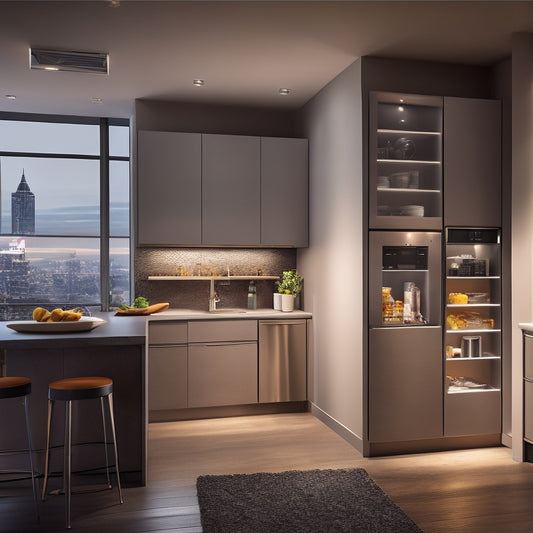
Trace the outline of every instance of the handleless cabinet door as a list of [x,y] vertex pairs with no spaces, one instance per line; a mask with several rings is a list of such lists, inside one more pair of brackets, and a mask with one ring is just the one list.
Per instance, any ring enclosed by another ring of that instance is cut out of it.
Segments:
[[187,408],[187,346],[150,346],[149,351],[148,372],[149,378],[148,401],[148,407],[150,411]]
[[444,101],[444,218],[446,226],[463,226],[467,227],[486,226],[501,227],[501,101],[447,97]]
[[260,245],[260,137],[204,134],[202,140],[202,243],[208,245]]
[[197,245],[201,243],[201,134],[148,131],[138,131],[138,138],[138,244],[143,245]]
[[308,144],[307,139],[262,137],[261,142],[261,245],[284,246],[304,247],[308,246]]
[[440,327],[401,327],[379,328],[370,330],[369,377],[369,439],[374,442],[404,441],[425,438],[441,437],[443,433],[443,387],[442,364],[442,331]]

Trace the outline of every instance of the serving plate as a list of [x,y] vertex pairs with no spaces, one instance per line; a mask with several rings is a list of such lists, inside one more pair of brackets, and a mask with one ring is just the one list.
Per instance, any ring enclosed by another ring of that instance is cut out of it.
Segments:
[[6,324],[7,327],[21,333],[63,333],[70,332],[89,331],[108,322],[97,317],[82,316],[79,321],[45,322],[38,322],[34,320],[30,320],[11,322]]
[[116,311],[118,315],[146,315],[151,314],[165,310],[169,308],[169,303],[157,303],[159,304],[154,304],[144,308],[135,308],[124,310],[117,308],[116,307]]

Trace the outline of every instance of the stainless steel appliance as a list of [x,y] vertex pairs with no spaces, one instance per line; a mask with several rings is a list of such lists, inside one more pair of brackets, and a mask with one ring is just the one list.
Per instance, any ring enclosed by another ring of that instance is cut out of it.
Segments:
[[306,355],[307,349],[307,320],[269,320],[259,321],[259,403],[294,401],[306,401],[307,395]]
[[369,440],[376,443],[438,437],[442,436],[443,387],[442,364],[442,291],[441,232],[417,232],[371,231],[369,246],[369,369],[368,428]]

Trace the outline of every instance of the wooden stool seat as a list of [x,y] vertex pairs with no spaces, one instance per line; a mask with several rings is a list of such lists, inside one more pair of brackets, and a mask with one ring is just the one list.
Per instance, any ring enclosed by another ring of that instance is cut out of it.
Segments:
[[63,472],[64,490],[66,497],[65,511],[66,517],[66,527],[70,528],[71,473],[72,429],[72,402],[80,400],[100,399],[102,416],[107,482],[108,488],[112,487],[110,483],[105,414],[104,407],[104,398],[107,398],[115,460],[115,471],[120,504],[123,502],[118,462],[118,458],[113,405],[113,381],[109,377],[87,376],[61,379],[50,383],[48,389],[48,407],[47,440],[45,458],[45,467],[42,491],[42,500],[45,500],[48,481],[50,448],[51,422],[55,400],[66,402],[65,419],[64,466]]
[[13,377],[0,377],[0,399],[7,398],[13,398],[18,397],[25,396],[31,393],[31,384],[32,382],[30,378],[22,377]]
[[68,378],[55,381],[49,384],[49,398],[53,400],[68,401],[78,400],[99,398],[107,396],[113,392],[113,382],[110,378],[104,377],[76,377],[72,378]]

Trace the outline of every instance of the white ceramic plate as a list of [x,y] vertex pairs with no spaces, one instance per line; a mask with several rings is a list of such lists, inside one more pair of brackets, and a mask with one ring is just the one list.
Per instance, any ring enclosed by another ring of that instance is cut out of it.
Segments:
[[7,327],[21,333],[56,333],[71,332],[88,331],[93,329],[106,323],[106,321],[97,317],[82,316],[79,321],[49,322],[38,322],[34,320],[19,321],[7,323]]

